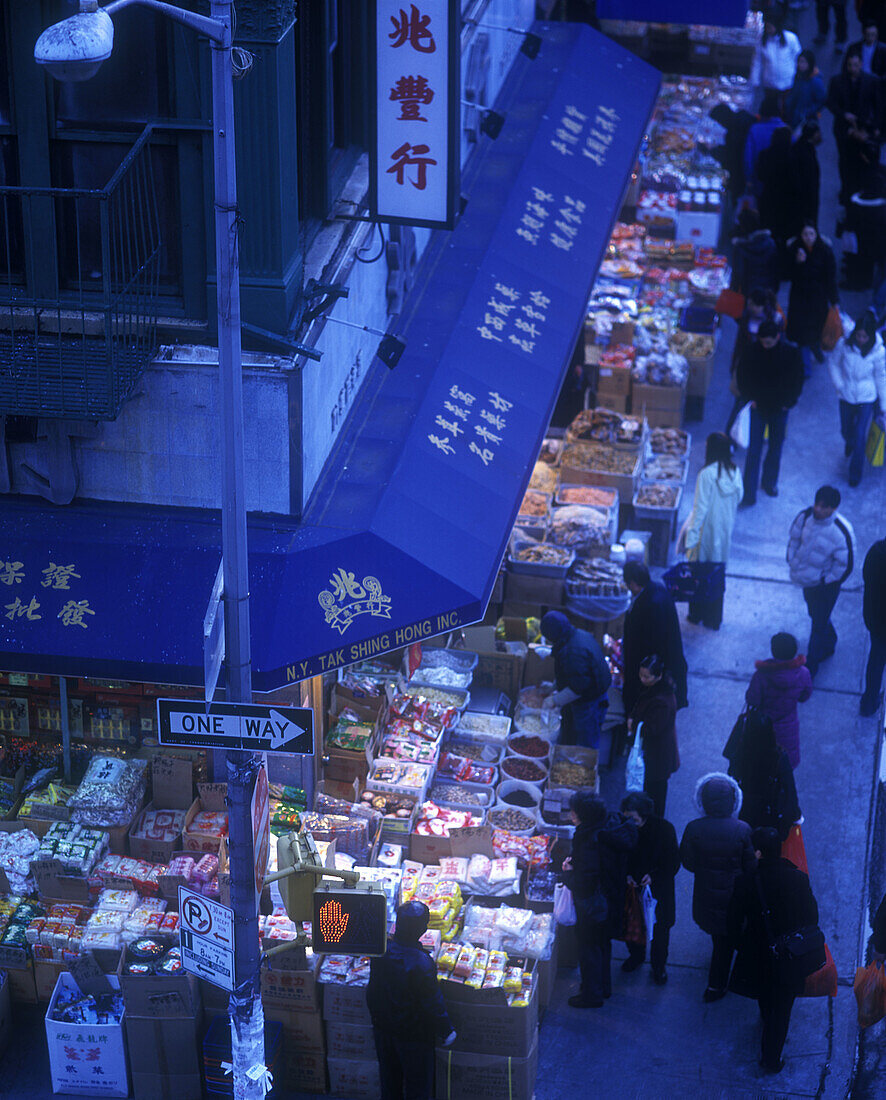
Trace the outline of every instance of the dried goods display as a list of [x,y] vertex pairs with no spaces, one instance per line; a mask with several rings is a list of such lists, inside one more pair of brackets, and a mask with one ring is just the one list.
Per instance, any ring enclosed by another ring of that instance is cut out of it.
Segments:
[[533,783],[542,782],[547,776],[546,770],[540,765],[528,760],[521,759],[517,757],[508,757],[501,763],[501,771],[510,778]]
[[510,748],[516,753],[523,756],[535,758],[546,758],[549,754],[551,746],[549,742],[538,736],[521,735],[513,735],[508,742]]
[[649,440],[650,451],[655,454],[687,455],[689,447],[689,438],[686,432],[673,428],[653,428],[650,433]]
[[655,481],[672,481],[681,482],[685,479],[686,469],[686,461],[678,456],[664,454],[655,456],[645,462],[643,469],[643,477]]
[[592,471],[596,470],[609,473],[632,475],[637,464],[637,455],[629,451],[618,451],[607,445],[598,443],[575,442],[565,449],[562,462],[563,467]]
[[577,558],[570,571],[569,578],[570,585],[579,583],[587,592],[600,596],[622,596],[627,590],[624,584],[622,567],[616,563],[597,557],[595,558]]
[[642,485],[634,499],[636,505],[666,509],[675,508],[679,489],[675,487],[663,485]]
[[[641,418],[624,416],[603,408],[583,410],[569,424],[568,435],[571,440],[591,440],[605,442],[640,443],[643,427]],[[613,349],[601,358],[601,366],[606,356],[616,353],[618,349]],[[628,353],[633,349],[626,349]]]
[[540,458],[535,464],[529,486],[529,490],[537,490],[543,493],[552,493],[556,490],[557,478],[556,471],[548,460]]
[[536,518],[540,517],[544,517],[547,513],[550,503],[550,496],[546,493],[533,489],[529,489],[524,496],[519,509],[519,516]]
[[670,344],[671,350],[690,359],[705,359],[714,354],[714,337],[707,334],[686,332],[678,329],[670,338]]
[[430,799],[436,802],[451,803],[458,805],[464,805],[482,807],[488,806],[491,793],[472,789],[463,785],[440,782],[433,785],[430,791]]
[[564,547],[547,543],[523,543],[511,553],[514,561],[562,566],[569,562],[571,555],[571,551]]
[[654,352],[650,354],[638,357],[632,369],[632,375],[635,381],[652,385],[671,386],[680,386],[684,384],[688,375],[688,364],[685,357],[671,352],[660,353]]
[[497,808],[489,811],[487,820],[495,828],[511,831],[524,831],[532,829],[535,825],[535,818],[515,808]]
[[550,771],[549,783],[551,787],[562,787],[578,789],[594,785],[596,776],[596,769],[590,766],[576,763],[564,759],[553,761]]
[[618,500],[618,491],[613,489],[588,486],[578,486],[562,485],[557,493],[557,504],[577,504],[609,508],[615,505]]
[[591,546],[609,545],[612,538],[612,520],[609,514],[585,505],[566,505],[556,508],[552,513],[549,526],[549,537],[560,545],[574,547],[578,549]]

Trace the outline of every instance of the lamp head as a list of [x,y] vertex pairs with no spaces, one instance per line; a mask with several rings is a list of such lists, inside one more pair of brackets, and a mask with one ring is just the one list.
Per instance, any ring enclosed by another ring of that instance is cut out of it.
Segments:
[[34,55],[36,62],[44,67],[55,79],[63,81],[82,81],[91,78],[110,55],[113,47],[113,22],[106,12],[98,8],[94,0],[81,0],[81,12],[57,23],[45,30],[40,36],[35,46]]

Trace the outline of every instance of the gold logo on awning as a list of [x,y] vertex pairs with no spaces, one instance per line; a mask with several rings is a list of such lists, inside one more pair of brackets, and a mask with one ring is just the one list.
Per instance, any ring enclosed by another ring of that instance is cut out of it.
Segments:
[[331,589],[321,591],[317,599],[325,614],[325,622],[343,635],[357,616],[367,614],[381,618],[390,619],[390,598],[382,594],[382,588],[377,578],[370,576],[363,577],[362,583],[357,581],[354,573],[339,567],[330,578]]

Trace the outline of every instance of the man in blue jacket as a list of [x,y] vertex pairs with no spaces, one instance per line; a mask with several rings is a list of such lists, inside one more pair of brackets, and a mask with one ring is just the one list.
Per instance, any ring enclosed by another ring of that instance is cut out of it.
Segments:
[[546,705],[563,707],[560,742],[564,744],[579,744],[586,747],[597,748],[608,703],[608,689],[611,683],[611,675],[600,647],[592,635],[572,625],[562,612],[548,611],[541,620],[542,635],[551,643],[555,664],[555,693],[546,700]]
[[367,1004],[372,1021],[379,1065],[382,1100],[430,1100],[434,1092],[434,1062],[435,1038],[440,1038],[447,1047],[456,1039],[438,984],[436,964],[419,942],[429,924],[429,908],[421,902],[410,900],[397,909],[396,930],[384,956],[372,959],[367,994]]

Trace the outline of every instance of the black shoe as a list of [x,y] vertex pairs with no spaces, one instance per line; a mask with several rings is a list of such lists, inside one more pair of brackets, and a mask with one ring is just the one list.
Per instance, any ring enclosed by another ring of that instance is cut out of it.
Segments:
[[752,507],[756,504],[756,500],[750,498],[744,497],[739,504],[739,509],[746,509]]
[[577,994],[568,999],[568,1005],[575,1008],[598,1008],[603,1006],[603,1001],[588,998],[581,994]]
[[848,457],[851,455],[853,447],[851,443],[847,442],[844,446],[844,456]]
[[701,625],[702,620],[701,619],[688,614],[687,615],[687,621],[695,625]]
[[861,480],[861,476],[854,478],[850,478],[848,483],[850,488],[854,488],[859,486]]
[[655,984],[661,986],[667,984],[668,976],[665,968],[660,969],[662,970],[657,970],[653,969],[652,973],[652,977]]
[[774,498],[778,496],[778,490],[777,486],[768,487],[764,485],[763,490],[768,496]]
[[725,989],[716,989],[709,987],[704,991],[703,998],[704,1003],[713,1003],[725,997],[727,990]]
[[864,718],[875,716],[879,709],[882,696],[880,696],[873,704],[862,698],[859,705],[859,715]]
[[770,1074],[772,1075],[780,1073],[783,1069],[785,1065],[785,1061],[782,1059],[777,1064],[771,1065],[760,1060],[760,1065],[764,1074]]
[[822,364],[824,361],[824,354],[820,347],[812,348],[812,353],[817,363]]
[[625,960],[624,960],[621,966],[622,971],[628,973],[634,972],[642,966],[644,961],[643,957],[637,956],[630,956]]

